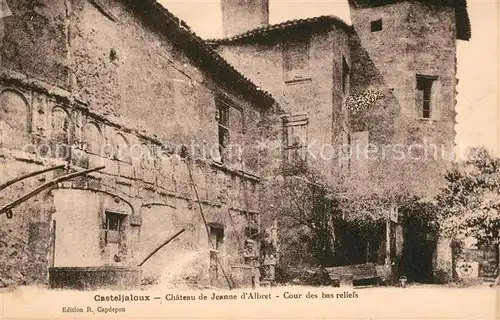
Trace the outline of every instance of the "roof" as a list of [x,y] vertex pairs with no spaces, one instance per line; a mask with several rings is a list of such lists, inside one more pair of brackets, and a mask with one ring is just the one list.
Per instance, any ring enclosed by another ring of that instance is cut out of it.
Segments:
[[146,21],[155,25],[161,32],[169,37],[199,68],[217,76],[216,81],[224,82],[224,85],[242,94],[248,95],[257,100],[258,104],[277,105],[276,101],[269,93],[262,90],[251,81],[240,73],[213,49],[202,39],[194,33],[186,23],[177,17],[155,0],[129,0],[125,1],[135,8],[138,14],[142,15]]
[[299,30],[303,31],[310,30],[317,30],[321,27],[330,27],[333,25],[349,33],[352,31],[352,27],[336,16],[327,15],[311,18],[290,20],[277,24],[265,26],[250,30],[240,34],[225,38],[217,39],[210,39],[205,41],[213,45],[227,43],[239,40],[261,38],[279,34],[286,31],[295,30]]
[[[454,7],[456,12],[456,19],[457,39],[466,41],[470,40],[471,34],[471,28],[470,21],[467,8],[467,0],[413,0],[426,4],[441,5]],[[404,1],[408,0],[348,0],[350,6],[356,8],[375,7]]]

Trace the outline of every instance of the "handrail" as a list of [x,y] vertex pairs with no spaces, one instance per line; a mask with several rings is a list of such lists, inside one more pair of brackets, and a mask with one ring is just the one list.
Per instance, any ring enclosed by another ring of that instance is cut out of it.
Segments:
[[0,191],[1,191],[6,188],[15,183],[28,178],[41,174],[51,171],[64,168],[67,165],[63,164],[41,170],[25,174],[8,181],[1,185],[0,186]]

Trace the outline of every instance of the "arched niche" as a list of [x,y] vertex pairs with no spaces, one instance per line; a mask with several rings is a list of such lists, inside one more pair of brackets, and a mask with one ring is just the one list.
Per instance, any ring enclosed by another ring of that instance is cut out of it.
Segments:
[[84,126],[83,131],[83,140],[85,144],[85,151],[92,154],[99,155],[102,153],[103,138],[101,130],[97,124],[93,122],[89,122]]
[[10,89],[5,89],[0,94],[0,123],[2,126],[2,130],[8,131],[31,132],[30,119],[30,110],[27,101],[22,94]]
[[51,126],[51,136],[53,141],[55,141],[66,144],[70,144],[71,126],[72,124],[71,119],[67,111],[61,107],[57,106],[52,109]]
[[53,154],[56,158],[69,159],[70,157],[71,150],[70,146],[72,125],[71,117],[65,109],[59,106],[57,106],[52,109],[51,116],[51,138]]
[[115,134],[113,138],[115,153],[115,159],[118,160],[131,164],[130,148],[130,144],[129,143],[123,134],[119,133],[115,133]]

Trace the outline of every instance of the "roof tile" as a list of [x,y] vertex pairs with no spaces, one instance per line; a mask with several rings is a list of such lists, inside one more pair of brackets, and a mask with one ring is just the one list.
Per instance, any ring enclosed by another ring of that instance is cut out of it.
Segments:
[[217,44],[226,43],[234,41],[253,37],[266,36],[274,31],[282,31],[290,28],[297,27],[308,27],[322,25],[322,24],[329,25],[335,25],[343,29],[348,32],[352,31],[352,27],[346,23],[341,19],[335,16],[331,15],[325,15],[312,18],[290,20],[277,24],[270,25],[253,29],[237,35],[229,37],[218,39],[207,39],[206,42],[210,44]]

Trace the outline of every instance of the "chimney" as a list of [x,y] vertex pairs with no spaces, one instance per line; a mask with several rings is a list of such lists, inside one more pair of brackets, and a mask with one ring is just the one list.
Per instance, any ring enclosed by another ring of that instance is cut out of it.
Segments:
[[223,23],[223,27],[224,37],[230,37],[257,28],[269,25],[269,0],[221,0]]

